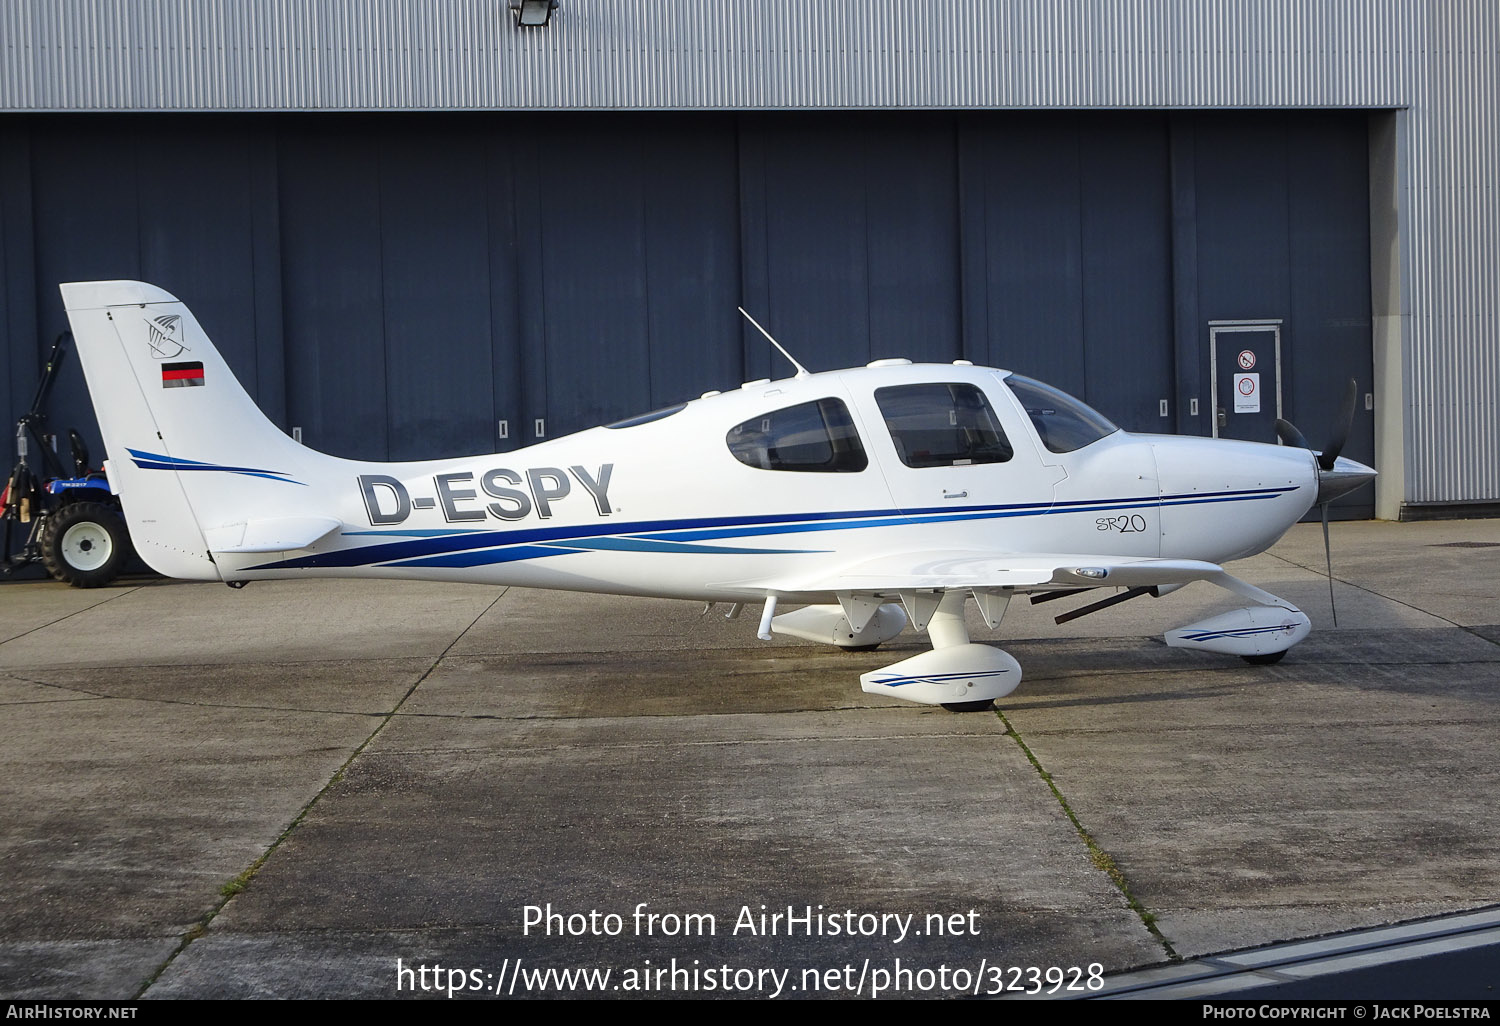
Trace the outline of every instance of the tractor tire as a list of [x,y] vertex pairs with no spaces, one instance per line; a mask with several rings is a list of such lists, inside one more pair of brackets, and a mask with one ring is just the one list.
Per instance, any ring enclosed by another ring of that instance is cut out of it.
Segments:
[[117,511],[106,504],[94,502],[73,502],[65,505],[50,515],[41,540],[43,563],[53,578],[79,588],[101,587],[110,583],[117,577],[130,552],[130,540],[125,524]]

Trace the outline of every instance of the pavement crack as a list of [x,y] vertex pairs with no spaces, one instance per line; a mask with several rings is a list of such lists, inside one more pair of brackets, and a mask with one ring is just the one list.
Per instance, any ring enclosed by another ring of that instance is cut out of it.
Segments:
[[1287,556],[1276,553],[1267,553],[1273,557],[1290,565],[1335,582],[1433,618],[1443,621],[1461,629],[1466,629],[1459,623],[1434,611],[1336,575],[1330,576],[1326,569],[1300,562]]
[[1051,792],[1087,849],[1092,864],[1107,876],[1111,882],[1121,893],[1130,909],[1139,917],[1146,930],[1162,947],[1169,961],[1178,962],[1183,960],[1156,925],[1154,914],[1145,908],[1133,892],[1128,880],[1113,858],[1084,827],[1049,773],[1004,713],[997,709],[996,713],[1012,738]]
[[[1387,728],[1400,730],[1427,727],[1439,728],[1447,725],[1480,726],[1496,722],[1497,717],[1493,714],[1468,717],[1445,717],[1396,719],[1328,718],[1312,721],[1265,724],[1248,729],[1242,721],[1211,722],[1188,725],[1156,725],[1135,727],[1136,735],[1188,735],[1206,730],[1221,730],[1244,734],[1248,730],[1258,735],[1285,734],[1301,731],[1323,734],[1334,728],[1368,729]],[[1070,727],[1035,731],[1033,736],[1054,737],[1108,737],[1114,733],[1110,728]]]
[[[683,714],[670,712],[663,713],[643,712],[622,713],[612,716],[580,716],[565,712],[547,713],[489,713],[409,712],[401,715],[415,719],[425,718],[436,719],[482,720],[519,723],[540,722],[583,722],[620,719],[637,720],[678,721]],[[755,709],[701,710],[692,712],[687,715],[706,718],[754,715],[812,715],[826,713],[864,712],[869,713],[885,712],[896,716],[908,714],[913,710],[896,707],[838,706],[830,705],[773,709]]]
[[[57,690],[84,698],[103,698],[108,697],[81,688],[68,686],[22,676],[12,672],[5,672],[3,676],[7,680],[28,684],[53,690]],[[28,703],[4,703],[8,704],[30,704]]]
[[145,585],[137,585],[132,587],[117,589],[117,593],[99,601],[71,612],[42,624],[0,642],[0,648],[6,645],[85,613],[140,590]]
[[[100,700],[165,705],[179,705],[199,708],[360,716],[388,716],[390,711],[372,710],[328,709],[248,703],[212,702],[156,697],[112,694],[20,676],[12,673],[4,673],[6,679],[59,691],[77,697],[73,700]],[[38,702],[8,702],[0,704],[7,705],[38,704]]]
[[347,770],[394,718],[404,704],[438,667],[449,652],[504,595],[508,589],[503,589],[443,650],[417,678],[388,713],[380,714],[380,721],[322,786],[304,805],[271,844],[243,871],[220,888],[220,899],[181,938],[178,944],[157,969],[143,981],[132,1000],[140,1000],[189,946],[205,934],[212,921],[226,908],[230,901],[246,888],[271,857],[288,839],[324,796],[343,779]]
[[[758,746],[800,745],[812,742],[858,742],[967,740],[994,737],[994,732],[971,732],[942,734],[892,733],[834,736],[815,734],[770,738],[702,739],[677,739],[653,741],[602,743],[560,743],[524,745],[512,743],[506,751],[518,753],[539,753],[577,751],[586,747],[591,751],[661,751],[683,748],[732,748]],[[481,746],[454,746],[450,747],[406,748],[398,750],[401,755],[468,753],[483,754],[491,750]]]
[[[1490,637],[1480,631],[1484,628],[1477,626],[1463,627],[1466,632],[1477,638],[1495,646],[1500,647],[1500,636],[1494,637]],[[1494,630],[1491,626],[1489,629]]]

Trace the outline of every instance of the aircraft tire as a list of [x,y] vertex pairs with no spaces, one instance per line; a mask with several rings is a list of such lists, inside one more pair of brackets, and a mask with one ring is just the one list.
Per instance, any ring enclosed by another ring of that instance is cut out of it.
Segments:
[[101,587],[110,583],[116,578],[130,551],[130,541],[126,527],[117,512],[109,506],[94,502],[76,502],[64,505],[51,515],[41,542],[44,566],[53,578],[79,588]]
[[986,699],[982,700],[965,702],[942,703],[942,707],[950,712],[959,713],[990,711],[994,709],[995,703],[993,699]]
[[1271,665],[1280,661],[1286,654],[1286,650],[1276,652],[1251,655],[1245,655],[1241,657],[1248,663],[1254,665]]

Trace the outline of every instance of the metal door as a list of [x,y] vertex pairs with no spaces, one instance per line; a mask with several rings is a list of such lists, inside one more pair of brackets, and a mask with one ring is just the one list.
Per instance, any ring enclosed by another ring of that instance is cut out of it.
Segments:
[[1209,321],[1211,392],[1214,398],[1213,436],[1272,443],[1276,440],[1275,421],[1282,416],[1281,343],[1282,321],[1278,319]]

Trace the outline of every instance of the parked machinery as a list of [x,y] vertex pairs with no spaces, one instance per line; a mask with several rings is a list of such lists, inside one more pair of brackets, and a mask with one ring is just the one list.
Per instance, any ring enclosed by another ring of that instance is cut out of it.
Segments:
[[32,406],[16,423],[16,463],[0,495],[0,572],[7,576],[27,565],[40,561],[53,578],[81,588],[105,586],[115,579],[131,555],[131,545],[118,500],[111,492],[104,469],[91,467],[87,445],[76,430],[68,429],[70,466],[64,466],[56,451],[56,436],[45,431],[44,403],[65,357],[72,333],[63,333],[53,342]]

